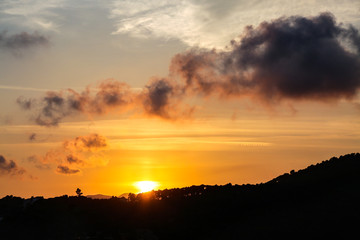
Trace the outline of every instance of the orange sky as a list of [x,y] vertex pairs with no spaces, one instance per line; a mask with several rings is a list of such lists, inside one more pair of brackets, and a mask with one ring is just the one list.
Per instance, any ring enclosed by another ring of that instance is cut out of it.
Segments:
[[[205,184],[240,184],[264,182],[293,169],[297,170],[336,156],[359,151],[360,141],[360,82],[357,71],[352,78],[350,64],[340,68],[340,63],[325,60],[323,51],[316,52],[330,66],[338,64],[340,73],[349,79],[336,78],[337,68],[324,78],[324,82],[301,92],[305,85],[284,85],[282,77],[287,75],[286,63],[296,60],[301,51],[274,68],[266,67],[276,61],[271,61],[262,68],[248,60],[255,51],[254,59],[273,41],[266,42],[244,58],[241,39],[251,39],[257,34],[266,36],[266,25],[256,27],[263,21],[270,23],[279,17],[302,16],[317,24],[319,12],[331,12],[334,18],[324,15],[318,19],[336,19],[335,28],[351,25],[360,28],[358,13],[360,6],[357,1],[288,1],[258,1],[254,4],[231,1],[222,4],[204,0],[203,5],[187,0],[174,4],[169,1],[139,1],[89,1],[86,7],[70,1],[55,0],[47,2],[33,0],[28,2],[6,1],[0,4],[0,176],[0,198],[10,194],[23,197],[39,196],[52,197],[66,194],[75,195],[76,188],[80,188],[85,195],[102,194],[118,196],[130,192],[139,192],[134,183],[138,181],[157,181],[160,189]],[[354,61],[354,70],[360,61],[359,54],[349,42],[338,43],[333,39],[336,44],[335,53],[345,53],[339,57]],[[227,57],[233,61],[244,62],[250,66],[233,70],[235,65],[218,64]],[[245,25],[253,25],[255,31],[247,35],[243,32]],[[297,63],[292,71],[302,74],[314,66],[302,70]],[[240,77],[239,85],[232,85],[233,78]],[[294,75],[286,80],[298,84]],[[285,26],[287,22],[280,19],[276,24]],[[321,72],[315,70],[316,76],[322,77]],[[228,42],[235,40],[231,48]],[[309,85],[318,80],[314,77]]]
[[[151,180],[159,182],[161,189],[201,184],[225,184],[230,182],[236,184],[265,182],[282,173],[303,168],[334,156],[358,151],[359,142],[359,121],[357,112],[346,111],[348,103],[340,103],[337,107],[318,104],[309,108],[308,104],[300,104],[299,113],[294,115],[290,112],[272,113],[265,112],[261,109],[239,111],[234,119],[231,109],[221,118],[205,114],[197,119],[178,122],[168,122],[160,119],[138,118],[63,123],[61,127],[49,129],[32,125],[21,125],[6,127],[7,134],[2,136],[0,145],[11,159],[16,159],[18,164],[27,170],[27,174],[20,176],[11,176],[0,182],[3,195],[12,194],[27,197],[35,195],[56,196],[66,194],[72,195],[75,188],[80,187],[85,194],[98,194],[119,195],[125,192],[138,192],[133,183],[137,181]],[[34,155],[43,156],[50,151],[63,151],[63,139],[71,139],[75,136],[86,136],[92,133],[99,133],[107,138],[108,146],[97,157],[101,159],[92,165],[86,166],[79,165],[80,173],[68,175],[56,173],[56,161],[50,162],[50,169],[40,169],[26,159]],[[28,135],[36,131],[36,141],[28,142]],[[313,111],[321,111],[316,115]]]

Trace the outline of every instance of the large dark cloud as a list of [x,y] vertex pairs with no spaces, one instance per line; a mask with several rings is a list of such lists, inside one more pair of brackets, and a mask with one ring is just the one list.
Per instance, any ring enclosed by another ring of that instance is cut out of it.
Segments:
[[49,45],[49,39],[46,37],[36,32],[32,33],[23,32],[16,34],[10,35],[5,31],[4,31],[0,33],[0,48],[16,52],[23,49],[26,49],[37,46],[45,46]]
[[196,93],[205,95],[216,94],[223,96],[242,96],[251,95],[265,100],[296,99],[336,100],[343,98],[353,98],[357,93],[360,86],[360,61],[359,54],[360,48],[358,31],[351,26],[347,27],[337,23],[332,15],[327,12],[316,17],[308,18],[297,16],[286,18],[280,18],[271,22],[264,22],[255,28],[251,26],[247,27],[240,40],[233,40],[228,51],[216,51],[192,50],[174,57],[172,64],[172,70],[183,77],[185,81],[186,88]]
[[171,60],[169,77],[151,79],[141,91],[132,90],[127,84],[121,82],[108,80],[103,82],[93,90],[87,89],[80,93],[70,89],[58,92],[48,92],[43,99],[27,99],[20,97],[17,101],[22,108],[37,113],[32,117],[37,124],[45,126],[57,126],[65,117],[78,113],[89,114],[101,114],[111,111],[119,112],[129,110],[141,111],[148,115],[169,119],[174,119],[191,115],[193,108],[186,105],[186,98],[190,96],[210,97],[217,96],[222,99],[233,97],[249,97],[270,104],[277,103],[283,100],[295,101],[300,100],[335,101],[342,99],[350,100],[356,96],[360,87],[360,35],[354,27],[336,23],[334,16],[329,13],[323,13],[318,16],[309,18],[300,16],[284,17],[268,22],[264,22],[256,27],[248,26],[238,40],[233,40],[226,50],[219,50],[193,49],[177,55]]
[[5,159],[6,158],[1,155],[0,156],[0,176],[5,175],[23,175],[25,172],[25,170],[18,166],[13,160],[9,160]]

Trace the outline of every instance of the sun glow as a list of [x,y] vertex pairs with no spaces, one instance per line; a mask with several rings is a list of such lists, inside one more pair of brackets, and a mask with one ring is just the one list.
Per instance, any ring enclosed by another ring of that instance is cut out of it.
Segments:
[[159,184],[157,182],[151,181],[139,181],[135,183],[135,186],[138,188],[141,193],[144,192],[148,192],[154,190]]

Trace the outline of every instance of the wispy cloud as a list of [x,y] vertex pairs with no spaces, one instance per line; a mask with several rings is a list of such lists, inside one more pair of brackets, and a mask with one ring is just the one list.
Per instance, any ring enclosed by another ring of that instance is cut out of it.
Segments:
[[50,0],[46,1],[38,0],[4,0],[0,2],[0,8],[1,18],[3,21],[3,23],[10,23],[19,25],[28,28],[36,30],[48,30],[57,31],[58,25],[54,20],[57,16],[54,10],[61,8],[69,1],[65,0]]
[[169,39],[178,39],[191,46],[199,44],[199,40],[205,40],[202,36],[204,33],[203,29],[207,23],[209,18],[203,9],[192,1],[185,0],[175,1],[166,0],[160,1],[145,1],[141,0],[129,1],[114,1],[111,12],[111,18],[115,20],[116,29],[112,34],[128,34],[134,37],[145,38],[151,37]]
[[29,91],[33,91],[46,92],[50,90],[48,89],[37,88],[27,87],[16,86],[4,85],[0,85],[0,89],[11,90]]
[[222,1],[204,0],[200,1],[190,0],[181,0],[177,1],[165,0],[115,0],[111,6],[111,13],[110,18],[115,21],[115,29],[113,34],[128,34],[134,37],[145,38],[176,39],[190,46],[197,46],[209,48],[217,47],[221,48],[228,43],[229,39],[235,38],[240,31],[247,25],[252,24],[256,25],[265,20],[270,20],[281,16],[318,14],[319,12],[330,11],[337,15],[342,22],[360,24],[360,20],[357,16],[360,5],[351,0],[343,1],[340,3],[335,2],[331,4],[325,3],[329,1],[290,1],[286,0],[264,1],[234,1],[236,0]]

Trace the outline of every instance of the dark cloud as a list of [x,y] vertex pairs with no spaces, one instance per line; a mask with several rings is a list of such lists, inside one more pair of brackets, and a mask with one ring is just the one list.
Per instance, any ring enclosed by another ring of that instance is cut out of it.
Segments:
[[351,26],[346,28],[341,24],[337,24],[333,16],[327,12],[316,17],[308,18],[297,16],[282,18],[269,22],[264,22],[255,28],[249,25],[239,41],[233,40],[227,51],[207,51],[196,49],[176,56],[173,60],[171,68],[175,73],[181,75],[185,80],[185,86],[193,92],[206,95],[216,94],[227,97],[232,96],[241,96],[251,95],[267,101],[286,99],[301,99],[334,100],[343,98],[350,99],[356,95],[360,86],[360,80],[359,35],[357,30]]
[[13,160],[6,160],[1,154],[0,157],[0,176],[5,175],[23,175],[26,171],[18,166]]
[[0,49],[4,49],[12,51],[14,53],[18,53],[18,51],[29,48],[39,46],[48,46],[50,42],[48,38],[42,35],[37,32],[31,33],[24,32],[16,34],[10,35],[8,35],[6,31],[4,31],[0,33]]
[[169,82],[164,79],[160,79],[162,80],[155,81],[151,84],[147,86],[148,91],[147,92],[147,96],[145,99],[144,104],[146,107],[147,112],[156,114],[162,116],[167,116],[166,106],[168,105],[169,101],[169,99],[173,93],[173,86],[170,85]]
[[56,126],[66,117],[79,113],[88,114],[90,115],[95,114],[99,115],[114,109],[118,111],[124,110],[132,104],[134,100],[134,95],[130,88],[127,84],[110,80],[106,80],[98,85],[96,89],[98,91],[94,95],[88,88],[84,91],[80,93],[70,89],[63,91],[56,92],[52,91],[47,92],[45,96],[41,99],[26,99],[20,96],[17,100],[18,105],[25,110],[30,110],[36,113],[36,115],[32,117],[37,125],[51,127]]
[[73,154],[69,154],[71,155],[66,156],[66,159],[69,164],[78,163],[76,164],[83,163],[83,161],[78,157],[73,155]]
[[97,92],[95,97],[90,101],[92,106],[93,106],[90,110],[90,112],[94,112],[101,113],[105,112],[109,109],[116,107],[126,107],[132,104],[134,100],[134,93],[131,91],[130,86],[125,83],[114,81],[107,80],[99,84],[98,88],[98,92]]
[[63,145],[66,150],[81,152],[86,151],[93,152],[101,150],[107,147],[108,145],[107,140],[105,137],[95,133],[87,136],[79,136],[72,140],[65,141]]
[[143,91],[141,95],[142,102],[144,110],[147,114],[152,116],[156,116],[167,119],[174,119],[183,115],[187,113],[191,113],[192,108],[178,109],[184,95],[184,89],[175,82],[165,78],[161,79],[154,79],[150,81]]
[[59,165],[56,170],[57,173],[63,174],[67,174],[69,175],[78,173],[81,171],[78,169],[70,169],[69,167],[61,165]]
[[300,100],[335,101],[342,99],[350,100],[356,96],[360,87],[360,36],[358,30],[351,26],[336,23],[334,16],[329,13],[323,13],[318,16],[309,18],[299,16],[285,17],[268,22],[263,22],[258,27],[248,26],[238,40],[231,41],[231,45],[222,51],[218,50],[194,49],[174,56],[170,65],[170,72],[169,77],[152,79],[141,91],[132,90],[127,84],[111,80],[104,81],[94,90],[87,89],[80,93],[70,89],[58,92],[48,92],[44,98],[39,100],[19,98],[17,102],[22,108],[36,112],[33,118],[38,125],[49,126],[57,126],[64,118],[77,113],[91,114],[102,114],[110,111],[119,112],[129,110],[139,110],[150,116],[155,116],[167,119],[176,119],[190,116],[194,108],[185,104],[189,97],[208,97],[217,96],[223,99],[234,97],[249,97],[256,100],[260,100],[268,105],[285,100],[295,101]]

